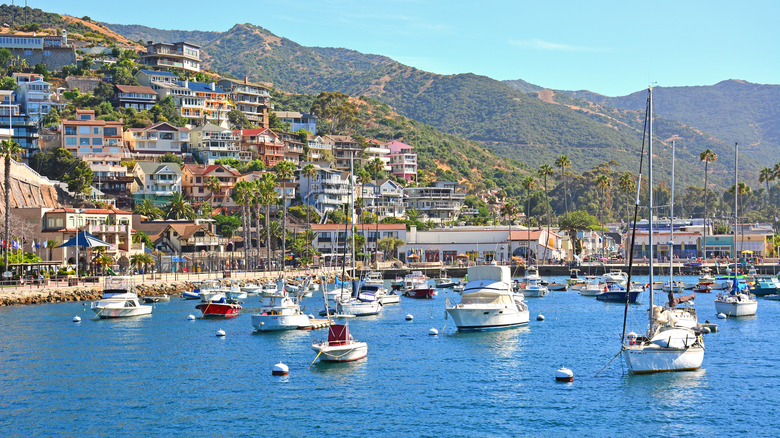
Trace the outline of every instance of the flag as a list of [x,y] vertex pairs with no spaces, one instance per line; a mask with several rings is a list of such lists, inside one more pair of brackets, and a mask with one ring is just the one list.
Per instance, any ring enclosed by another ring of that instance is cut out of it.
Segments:
[[40,249],[41,248],[41,244],[40,239],[39,241],[35,243],[35,245],[36,249]]
[[43,248],[47,248],[48,242],[48,240],[43,243]]

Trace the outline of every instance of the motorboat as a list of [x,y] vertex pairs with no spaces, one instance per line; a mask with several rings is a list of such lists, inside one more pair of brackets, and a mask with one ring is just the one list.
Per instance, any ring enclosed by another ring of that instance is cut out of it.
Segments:
[[167,294],[163,294],[163,295],[143,297],[143,302],[149,304],[165,302],[170,302],[170,298]]
[[722,313],[730,317],[752,316],[756,314],[758,302],[755,295],[750,293],[746,284],[735,279],[733,283],[732,288],[728,291],[718,293],[715,299],[715,309],[717,313]]
[[579,276],[580,269],[570,269],[570,277],[565,280],[567,284],[569,289],[578,291],[589,282],[587,280]]
[[401,296],[394,291],[389,291],[382,285],[365,283],[360,287],[359,296],[366,294],[371,294],[383,305],[400,303],[400,298]]
[[239,300],[246,299],[248,296],[247,292],[241,287],[238,280],[231,281],[229,286],[223,286],[222,290],[226,297],[230,300]]
[[200,298],[200,290],[198,286],[195,286],[192,291],[185,290],[181,292],[181,297],[186,300],[199,300]]
[[103,295],[101,299],[91,304],[91,308],[96,314],[97,318],[104,319],[130,317],[152,314],[153,306],[143,305],[141,304],[135,291],[134,278],[127,276],[111,276],[104,279]]
[[580,295],[585,296],[595,296],[603,292],[604,287],[599,276],[586,276],[587,284],[580,289]]
[[266,296],[274,295],[278,288],[276,282],[270,281],[261,284],[258,293],[261,297]]
[[549,291],[564,291],[568,290],[568,284],[564,282],[554,282],[548,284],[547,287]]
[[277,290],[275,294],[262,297],[261,301],[261,305],[257,313],[251,315],[251,322],[256,331],[271,331],[296,329],[310,326],[310,318],[302,312],[300,305],[297,298],[289,295],[284,288],[282,279],[280,281]]
[[358,282],[354,280],[352,294],[348,297],[339,297],[335,300],[337,313],[341,315],[366,316],[378,315],[382,309],[382,304],[374,294],[362,288]]
[[750,288],[751,293],[757,296],[763,296],[777,293],[780,286],[780,281],[775,277],[771,277],[761,276],[756,278],[753,284]]
[[625,286],[628,280],[628,277],[626,273],[618,269],[614,269],[609,272],[602,275],[602,281],[607,284],[614,283],[618,285]]
[[404,277],[403,295],[412,298],[426,298],[431,299],[434,297],[435,291],[428,283],[428,278],[419,271],[413,271],[412,273]]
[[541,278],[538,272],[538,268],[535,266],[531,265],[526,268],[524,278],[523,276],[524,281],[533,280],[537,280],[541,281]]
[[474,266],[468,268],[469,280],[464,289],[459,303],[453,304],[448,297],[446,303],[446,309],[447,315],[451,316],[459,331],[476,331],[506,329],[529,324],[529,310],[521,296],[514,293],[512,287],[510,269],[505,266]]
[[518,289],[517,287],[517,292],[522,293],[526,297],[543,297],[549,294],[549,289],[545,286],[541,284],[541,279],[537,276],[533,277],[526,276],[523,283],[520,283]]
[[627,293],[627,287],[612,283],[604,286],[604,290],[595,296],[597,300],[607,302],[620,302],[637,303],[643,289],[641,285],[632,284]]
[[384,280],[383,275],[381,271],[370,271],[364,276],[363,280],[364,284],[369,285],[373,285],[384,286]]
[[663,288],[661,289],[665,292],[675,292],[679,293],[685,290],[686,288],[686,283],[677,281],[671,281],[673,282],[666,281],[668,282],[663,283]]
[[329,362],[346,362],[358,360],[366,357],[368,349],[367,343],[355,340],[349,333],[349,328],[347,324],[334,324],[329,327],[327,341],[319,342],[314,342],[311,347],[313,351],[317,352],[317,357],[320,361]]
[[242,306],[227,299],[223,294],[217,298],[197,305],[196,309],[201,310],[203,318],[226,318],[238,316]]
[[201,302],[207,302],[217,300],[225,296],[224,291],[220,285],[219,281],[213,280],[205,280],[200,283],[199,290],[198,294]]
[[449,288],[453,286],[457,283],[447,274],[446,270],[442,269],[439,274],[438,278],[435,278],[434,281],[436,288]]

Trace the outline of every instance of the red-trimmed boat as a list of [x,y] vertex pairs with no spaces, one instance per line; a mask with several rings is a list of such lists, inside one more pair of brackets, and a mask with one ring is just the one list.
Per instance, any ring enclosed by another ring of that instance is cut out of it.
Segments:
[[235,317],[239,315],[239,311],[243,308],[241,305],[230,302],[224,296],[216,300],[211,301],[197,305],[196,308],[201,311],[204,318],[222,318]]
[[425,299],[432,299],[435,294],[435,288],[428,284],[428,278],[419,271],[414,271],[404,278],[404,296],[412,298]]

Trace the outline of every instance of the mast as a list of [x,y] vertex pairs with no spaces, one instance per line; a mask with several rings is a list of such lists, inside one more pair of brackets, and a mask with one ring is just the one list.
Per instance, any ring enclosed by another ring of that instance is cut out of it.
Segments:
[[735,142],[735,188],[734,211],[734,219],[733,244],[734,252],[733,250],[735,260],[734,265],[734,289],[738,291],[738,281],[737,276],[738,262],[738,258],[736,246],[737,231],[738,215],[738,143]]
[[674,194],[675,172],[675,142],[673,139],[672,144],[672,159],[671,182],[670,212],[670,274],[669,279],[670,287],[673,293],[674,292],[673,281],[673,249],[674,243],[673,236],[674,228],[673,224],[674,218],[673,208],[674,204]]
[[350,152],[350,207],[349,211],[350,217],[347,222],[352,221],[350,228],[352,240],[351,250],[352,264],[352,275],[353,281],[356,275],[355,252],[355,234],[354,230],[355,226],[354,205],[354,173],[353,162],[354,152]]
[[[648,237],[649,249],[649,283],[650,287],[649,294],[649,309],[648,313],[649,317],[650,329],[651,331],[654,322],[653,317],[654,294],[653,283],[653,269],[654,271],[653,258],[654,254],[653,249],[653,192],[654,188],[653,181],[653,108],[652,85],[649,89],[649,131],[648,154],[648,173],[649,195],[648,206],[649,214],[648,229],[649,233]],[[627,287],[627,294],[630,290],[630,283]]]

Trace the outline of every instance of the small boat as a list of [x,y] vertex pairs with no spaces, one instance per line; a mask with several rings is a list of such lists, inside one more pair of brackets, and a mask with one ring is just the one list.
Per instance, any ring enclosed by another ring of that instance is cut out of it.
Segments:
[[570,277],[565,280],[567,284],[569,289],[578,291],[584,286],[588,283],[586,279],[579,277],[580,269],[570,269]]
[[[447,275],[446,269],[440,270],[439,277],[434,279],[434,282],[437,288],[447,288],[452,286],[446,286],[447,285],[454,285],[455,281]],[[445,286],[441,286],[443,283]]]
[[777,278],[773,277],[757,277],[749,291],[756,296],[763,296],[772,294],[776,294],[780,285]]
[[370,271],[364,276],[363,280],[364,284],[369,285],[373,285],[384,286],[384,280],[382,272],[378,271]]
[[196,286],[192,291],[188,291],[186,290],[181,292],[181,297],[186,300],[199,300],[200,298],[200,289]]
[[367,293],[372,294],[382,305],[400,303],[400,295],[396,294],[395,291],[389,291],[382,285],[364,283],[360,288],[360,294]]
[[545,286],[541,284],[541,279],[537,277],[539,276],[533,277],[526,276],[524,279],[524,283],[519,283],[519,287],[515,290],[522,294],[526,297],[543,297],[549,294],[549,289]]
[[170,296],[169,296],[165,294],[164,295],[158,296],[152,296],[144,297],[143,300],[144,303],[155,303],[166,302],[170,302]]
[[718,293],[715,300],[715,309],[717,313],[723,313],[730,317],[752,316],[756,314],[758,303],[755,296],[748,291],[746,284],[742,283],[735,279],[731,290]]
[[547,285],[548,290],[553,291],[564,291],[568,290],[568,284],[564,282],[555,282]]
[[765,295],[764,298],[768,300],[779,301],[780,301],[780,294],[772,294],[770,295]]
[[459,331],[475,331],[507,329],[529,324],[529,310],[522,297],[513,292],[509,267],[505,266],[474,266],[468,268],[469,280],[458,304],[451,304],[449,297],[446,301],[446,309],[447,315],[451,316]]
[[[605,290],[595,296],[597,300],[607,302],[618,302],[622,303],[626,302],[631,303],[637,303],[642,290],[641,286],[638,286],[633,284],[628,293],[627,291],[625,286],[614,284],[609,284],[605,286]],[[628,294],[628,301],[626,298],[627,293]]]
[[586,276],[588,283],[580,289],[580,295],[585,296],[596,296],[604,291],[604,286],[600,280],[600,277],[596,276]]
[[153,307],[140,304],[138,297],[134,290],[134,281],[133,277],[114,276],[112,277],[105,277],[104,281],[103,296],[99,301],[92,303],[91,308],[96,314],[97,318],[103,319],[129,317],[148,315],[152,313]]
[[313,343],[311,347],[313,351],[317,352],[317,357],[320,361],[331,362],[347,362],[361,359],[367,356],[368,347],[366,342],[359,342],[352,337],[349,332],[349,328],[347,324],[334,324],[329,327],[327,341]]
[[362,286],[356,281],[354,281],[352,294],[348,298],[340,297],[336,300],[336,309],[338,314],[343,315],[364,316],[370,316],[379,314],[382,309],[382,305],[375,295],[362,288]]
[[627,281],[628,281],[628,277],[626,273],[618,269],[613,269],[608,273],[602,274],[602,281],[607,284],[614,283],[622,286],[626,285]]
[[238,280],[233,280],[228,287],[223,286],[221,290],[223,291],[227,299],[232,300],[239,300],[246,299],[248,296],[247,292],[241,287]]
[[199,297],[202,302],[206,302],[219,299],[220,297],[224,296],[224,291],[220,285],[219,281],[213,280],[205,280],[200,283],[199,290]]
[[242,291],[244,291],[247,295],[248,296],[252,296],[259,295],[262,290],[262,286],[252,283],[247,283],[242,287]]
[[239,311],[243,308],[241,305],[231,302],[223,295],[216,300],[203,303],[197,305],[196,308],[201,311],[204,318],[219,317],[235,317],[239,315]]
[[251,315],[251,322],[256,331],[271,331],[296,329],[310,326],[310,318],[302,312],[300,305],[297,298],[289,296],[284,287],[283,281],[280,278],[277,291],[274,295],[264,296],[261,301],[261,305],[257,313]]
[[405,277],[404,278],[404,285],[403,289],[404,291],[403,295],[411,298],[432,299],[435,294],[434,288],[429,285],[427,281],[427,277],[423,275],[421,271],[414,271]]

